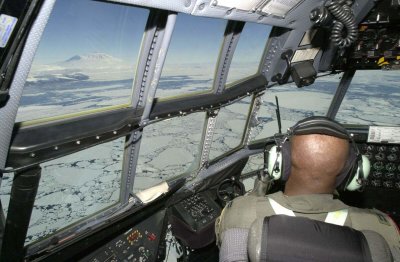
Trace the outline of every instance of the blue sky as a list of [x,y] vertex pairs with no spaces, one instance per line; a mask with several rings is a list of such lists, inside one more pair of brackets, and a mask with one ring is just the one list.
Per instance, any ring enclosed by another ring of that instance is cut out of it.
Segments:
[[[106,53],[133,63],[137,62],[137,57],[149,10],[122,5],[86,0],[58,0],[55,6],[41,41],[35,62],[42,64],[54,63],[65,60],[75,55],[83,55],[96,52]],[[219,19],[196,17],[179,13],[167,59],[172,63],[192,62],[197,63],[214,63],[217,59],[227,21]],[[266,37],[269,33],[270,26],[254,24],[247,24],[239,45],[237,59],[250,60],[260,56],[260,51],[265,45]]]
[[61,0],[57,1],[52,14],[49,20],[39,47],[37,59],[37,63],[52,63],[65,60],[75,55],[84,55],[89,53],[100,52],[109,54],[116,57],[136,61],[137,56],[148,14],[148,10],[144,9],[130,8],[123,5],[84,0]]
[[[200,62],[205,63],[210,62],[214,63],[218,58],[218,53],[221,47],[227,20],[192,16],[184,14],[179,14],[177,20],[169,50],[168,57],[171,63],[184,61],[191,62]],[[260,60],[260,50],[264,48],[268,36],[270,31],[270,26],[251,23],[246,24],[241,39],[237,55],[237,59],[245,61],[254,61],[255,56]]]

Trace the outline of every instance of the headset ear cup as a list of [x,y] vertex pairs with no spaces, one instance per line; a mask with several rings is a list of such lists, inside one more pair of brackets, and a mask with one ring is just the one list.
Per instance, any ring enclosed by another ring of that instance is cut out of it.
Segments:
[[[346,186],[346,190],[350,191],[354,191],[357,190],[362,187],[362,180],[366,180],[368,178],[370,171],[370,162],[368,158],[364,155],[361,156],[362,160],[361,162],[357,167],[357,168],[356,172],[351,180]],[[360,169],[362,169],[362,173],[363,173],[362,177],[360,177]]]
[[282,152],[278,152],[278,148],[277,146],[273,146],[269,151],[268,160],[268,171],[273,180],[277,180],[281,178],[282,170]]

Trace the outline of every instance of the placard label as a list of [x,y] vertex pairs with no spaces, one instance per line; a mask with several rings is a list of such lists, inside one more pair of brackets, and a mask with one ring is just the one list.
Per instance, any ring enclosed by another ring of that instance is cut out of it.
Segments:
[[369,126],[368,142],[377,143],[400,143],[400,127],[394,127],[374,126]]
[[0,16],[0,48],[5,48],[11,35],[18,20],[17,18],[8,15],[2,14]]

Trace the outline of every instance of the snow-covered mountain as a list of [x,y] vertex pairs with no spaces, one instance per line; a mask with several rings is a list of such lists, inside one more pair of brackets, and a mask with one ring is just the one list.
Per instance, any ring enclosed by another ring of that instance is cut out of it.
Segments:
[[110,55],[103,53],[92,53],[85,55],[76,55],[64,61],[57,63],[58,66],[70,69],[85,69],[89,70],[98,69],[106,69],[125,68],[130,66],[122,60],[114,57]]
[[66,80],[80,80],[105,81],[131,79],[134,75],[134,68],[133,63],[128,63],[120,59],[104,53],[92,53],[84,55],[75,55],[63,61],[51,64],[33,64],[28,80],[30,82],[44,81]]

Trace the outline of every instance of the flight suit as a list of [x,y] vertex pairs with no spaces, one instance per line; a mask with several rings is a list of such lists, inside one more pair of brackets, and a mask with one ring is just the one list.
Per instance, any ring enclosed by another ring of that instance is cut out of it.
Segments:
[[325,221],[329,212],[345,210],[348,214],[342,224],[353,228],[357,230],[369,230],[374,231],[382,235],[390,246],[395,261],[400,261],[400,235],[396,225],[386,214],[374,209],[362,209],[348,206],[339,200],[333,198],[332,194],[316,194],[292,196],[286,196],[281,192],[277,192],[266,197],[252,196],[251,195],[239,197],[228,203],[221,213],[221,215],[216,221],[216,231],[217,243],[220,247],[224,231],[234,228],[249,229],[253,221],[257,218],[268,216],[276,214],[271,203],[277,203],[285,209],[292,210],[295,216],[305,217],[321,221]]

